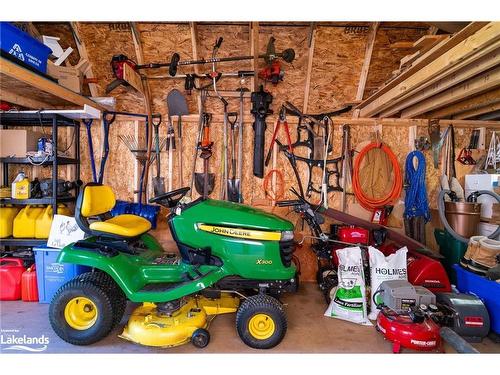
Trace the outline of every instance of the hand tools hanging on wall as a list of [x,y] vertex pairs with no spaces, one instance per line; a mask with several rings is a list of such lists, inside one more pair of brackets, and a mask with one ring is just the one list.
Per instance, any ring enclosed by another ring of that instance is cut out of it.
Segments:
[[254,146],[253,169],[253,175],[262,179],[264,175],[264,153],[266,124],[266,117],[273,112],[269,108],[273,98],[269,92],[265,91],[262,85],[260,85],[259,91],[253,92],[251,96],[252,107],[251,112],[254,116],[253,131],[254,129]]
[[[227,197],[227,191],[228,169],[228,144],[227,140],[228,136],[228,102],[216,91],[216,93],[220,100],[222,101],[224,110],[223,119],[223,145],[221,151],[221,173],[220,194],[219,199],[224,201]],[[215,82],[214,85],[214,91],[215,90]]]
[[[168,68],[170,78],[185,78],[186,91],[196,87],[193,80],[207,78],[212,79],[212,73],[201,75],[193,74],[177,75],[178,66],[211,64],[223,62],[253,60],[255,57],[251,55],[245,56],[224,57],[220,58],[213,55],[211,58],[194,60],[189,60],[181,61],[179,53],[173,53],[170,62],[166,63],[158,63],[138,64],[124,54],[114,55],[110,63],[115,80],[107,86],[106,93],[110,92],[120,85],[130,86],[130,84],[125,80],[124,73],[124,65],[126,64],[136,72],[146,69]],[[290,64],[295,58],[295,53],[293,49],[289,48],[278,54],[275,48],[275,38],[271,36],[268,42],[265,54],[261,54],[257,57],[265,59],[266,66],[261,72],[249,71],[242,71],[235,73],[226,73],[216,72],[218,81],[221,77],[239,77],[243,74],[247,76],[258,75],[260,79],[272,82],[274,85],[283,80],[284,73],[281,67],[280,59]],[[168,77],[162,76],[148,76],[147,79],[163,79]],[[220,43],[222,43],[222,38],[219,37]]]
[[122,54],[118,54],[113,56],[110,63],[111,67],[115,80],[106,86],[106,94],[108,94],[120,85],[129,86],[131,85],[124,79],[124,65],[126,64],[135,71],[137,64],[133,60],[129,59],[126,55]]
[[178,116],[178,127],[177,132],[178,142],[177,146],[178,164],[179,187],[183,187],[183,168],[182,145],[182,116],[189,114],[188,106],[185,98],[179,90],[174,89],[169,92],[167,99],[167,105],[170,119],[174,116]]
[[228,103],[226,99],[221,95],[217,89],[217,75],[218,75],[216,67],[217,60],[216,56],[224,38],[220,37],[216,41],[213,47],[212,53],[212,57],[210,60],[212,63],[212,82],[213,90],[219,100],[222,102],[224,110],[223,121],[223,145],[221,154],[221,174],[220,195],[220,199],[223,200],[227,199],[227,191],[228,169],[228,153],[227,155],[228,147],[227,141],[228,125]]
[[[304,114],[290,102],[285,102],[284,106],[287,113],[298,117],[299,121],[297,127],[297,141],[291,145],[294,150],[298,147],[305,147],[308,151],[308,157],[299,156],[289,151],[288,146],[282,144],[276,139],[279,148],[285,155],[289,161],[296,177],[299,190],[302,197],[306,195],[310,197],[314,191],[320,195],[322,182],[315,184],[313,181],[313,172],[314,168],[321,168],[322,172],[325,167],[325,177],[327,181],[327,192],[336,191],[342,191],[339,181],[341,174],[340,164],[344,156],[324,160],[324,149],[326,130],[325,124],[322,120],[326,117],[334,116],[349,111],[352,106],[347,106],[327,113],[311,115],[309,114]],[[305,192],[303,186],[298,170],[297,163],[299,161],[307,164],[308,170],[308,179]],[[331,144],[327,151],[329,154],[332,150]],[[332,177],[334,177],[334,181],[330,182]],[[307,138],[303,139],[305,133]]]
[[272,137],[270,145],[265,160],[265,166],[267,167],[270,161],[275,142],[276,142],[278,133],[282,125],[283,125],[287,139],[288,144],[287,145],[289,152],[293,154],[293,150],[292,143],[288,123],[286,119],[286,107],[282,106],[278,117]]
[[227,201],[238,202],[239,196],[239,188],[236,184],[236,176],[237,160],[236,149],[237,127],[236,123],[238,120],[238,112],[230,112],[227,116],[228,121],[230,125],[229,141],[230,145],[231,161],[230,168],[231,178],[228,177],[227,182]]
[[342,141],[342,154],[343,158],[342,163],[342,181],[341,204],[341,209],[344,213],[346,210],[346,194],[349,184],[352,184],[352,152],[350,136],[350,126],[345,123],[342,127],[343,136]]
[[91,127],[92,127],[93,119],[87,119],[89,120],[82,119],[82,120],[86,127],[88,145],[89,151],[89,155],[91,166],[93,182],[103,184],[104,173],[105,167],[109,153],[109,134],[110,126],[115,120],[117,112],[104,112],[103,115],[102,121],[103,147],[101,160],[98,175],[96,169],[94,152],[93,145],[93,141]]
[[160,158],[161,160],[160,154],[161,150],[166,143],[167,139],[168,138],[164,138],[163,141],[160,141],[160,135],[159,128],[161,121],[161,117],[158,122],[153,118],[152,123],[154,130],[155,135],[154,138],[155,148],[156,170],[156,176],[152,179],[154,195],[157,196],[165,193],[165,182],[163,177],[161,177],[161,163]]
[[[190,189],[187,194],[190,198],[192,197],[193,187],[195,186],[196,170],[196,161],[198,156],[198,152],[203,138],[204,132],[204,125],[206,121],[204,109],[207,96],[207,91],[205,89],[200,92],[200,103],[199,112],[198,129],[196,142],[194,146],[194,152],[192,162],[192,168],[190,185]],[[198,193],[201,194],[200,189],[197,189]]]
[[331,141],[334,131],[332,126],[331,128],[331,121],[329,117],[325,116],[323,120],[325,127],[325,131],[323,132],[325,140],[324,143],[324,147],[323,151],[324,155],[323,162],[323,169],[321,191],[321,201],[324,208],[328,210],[328,191],[327,166],[326,161],[328,156],[329,150],[333,150],[333,145]]
[[479,141],[480,134],[480,130],[478,129],[474,129],[471,134],[469,144],[467,148],[462,148],[457,158],[457,161],[465,165],[475,165],[476,163],[472,155],[472,151],[473,149],[477,149]]
[[240,90],[239,113],[238,136],[238,151],[237,172],[237,176],[235,182],[237,189],[238,198],[237,200],[238,204],[243,202],[242,188],[241,184],[242,180],[243,153],[243,144],[244,108],[244,92],[248,90],[242,86],[243,76],[240,81]]
[[[409,153],[406,159],[405,168],[405,203],[404,220],[405,234],[421,243],[425,244],[425,225],[430,219],[430,212],[427,199],[427,193],[425,181],[426,167],[425,155],[420,151],[416,150]],[[415,169],[415,158],[417,162]]]
[[[147,184],[145,180],[146,170],[155,160],[156,156],[156,153],[150,155],[149,160],[147,156],[147,149],[139,147],[139,141],[135,136],[120,134],[118,137],[130,151],[141,165],[142,169],[140,177],[138,193],[138,202],[141,203],[146,200],[146,188]],[[112,114],[113,118],[118,115],[125,115],[125,116],[142,118],[145,122],[145,139],[147,140],[149,135],[148,116],[144,114],[131,113],[127,112],[105,112],[105,114]],[[153,126],[160,126],[162,119],[160,114],[153,114],[151,117]],[[105,153],[102,160],[105,162],[109,153],[109,142],[106,146],[106,135],[104,145]],[[163,140],[159,145],[159,151],[160,153],[165,144],[166,140]],[[103,163],[101,160],[101,168],[103,168]],[[97,182],[102,183],[102,180]],[[146,204],[144,204],[146,210]]]
[[[179,53],[174,53],[171,58],[170,63],[159,63],[153,64],[137,65],[136,69],[153,68],[168,67],[170,76],[175,76],[179,66],[192,65],[209,64],[232,61],[252,60],[256,57],[252,55],[228,57],[221,57],[221,58],[213,56],[207,59],[189,60],[181,61]],[[270,64],[274,61],[279,58],[286,62],[291,63],[295,57],[295,53],[293,49],[289,48],[280,53],[277,53],[274,46],[275,38],[271,37],[267,46],[266,53],[258,56],[259,58],[263,58],[267,64]],[[221,44],[223,38],[219,38]]]
[[203,198],[207,198],[213,191],[215,183],[215,174],[209,172],[209,160],[212,155],[212,150],[213,142],[210,141],[210,128],[211,114],[205,113],[203,114],[202,133],[202,139],[197,148],[201,151],[199,157],[203,160],[203,173],[195,173],[195,177],[194,184],[197,191]]

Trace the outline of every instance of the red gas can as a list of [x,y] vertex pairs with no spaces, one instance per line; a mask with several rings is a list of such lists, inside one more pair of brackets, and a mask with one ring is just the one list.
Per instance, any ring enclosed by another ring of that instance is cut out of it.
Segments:
[[38,295],[37,278],[35,264],[34,264],[26,270],[22,275],[22,300],[25,302],[38,302]]
[[21,285],[22,275],[25,270],[22,259],[16,258],[2,258],[0,261],[0,300],[17,300],[21,299],[22,294],[21,289]]

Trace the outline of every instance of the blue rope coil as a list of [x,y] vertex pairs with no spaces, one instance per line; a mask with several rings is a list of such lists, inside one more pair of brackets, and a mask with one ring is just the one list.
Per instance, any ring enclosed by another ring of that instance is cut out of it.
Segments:
[[[430,212],[428,204],[426,186],[425,182],[426,164],[425,157],[423,153],[417,150],[409,153],[406,159],[405,168],[405,177],[406,187],[405,206],[404,217],[407,218],[424,216],[426,222],[430,221]],[[414,166],[414,159],[416,158],[418,163],[416,169]]]

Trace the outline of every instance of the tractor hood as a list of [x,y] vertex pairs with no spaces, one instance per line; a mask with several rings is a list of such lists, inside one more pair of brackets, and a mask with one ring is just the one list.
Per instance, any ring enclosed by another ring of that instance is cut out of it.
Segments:
[[207,199],[193,205],[185,209],[180,216],[176,217],[175,221],[182,220],[186,220],[191,221],[195,224],[208,224],[226,226],[240,228],[255,229],[271,231],[291,231],[295,228],[292,223],[275,215],[259,209],[236,203],[225,201]]

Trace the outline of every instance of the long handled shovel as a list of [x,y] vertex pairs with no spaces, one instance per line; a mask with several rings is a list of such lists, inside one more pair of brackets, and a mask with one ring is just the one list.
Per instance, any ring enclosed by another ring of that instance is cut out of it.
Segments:
[[238,153],[237,170],[237,174],[235,182],[237,187],[238,197],[237,203],[242,203],[243,201],[242,188],[241,184],[242,178],[243,150],[243,127],[244,123],[243,119],[244,115],[244,92],[249,90],[241,86],[239,90],[240,92],[240,106],[239,110],[238,133]]
[[203,159],[203,173],[195,173],[195,187],[197,191],[203,198],[207,198],[212,192],[214,188],[215,184],[215,173],[209,173],[209,159],[212,155],[212,150],[213,142],[210,141],[210,127],[209,123],[211,119],[211,115],[205,112],[203,115],[203,129],[202,127],[203,136],[199,146],[200,150],[201,148],[200,158]]
[[152,124],[154,128],[155,137],[154,142],[155,140],[156,167],[156,176],[152,179],[154,195],[158,196],[165,193],[165,183],[164,178],[160,176],[160,139],[159,128],[161,121],[161,117],[159,121],[152,120]]
[[227,197],[228,201],[235,202],[239,202],[239,181],[237,181],[236,176],[237,161],[236,160],[236,146],[235,125],[238,118],[238,113],[234,112],[227,113],[227,120],[230,125],[230,136],[231,158],[231,178],[227,178]]
[[167,102],[169,117],[178,116],[178,141],[177,150],[179,162],[179,186],[183,188],[183,169],[182,146],[182,116],[189,114],[188,106],[185,98],[179,90],[174,89],[169,92],[167,98]]

